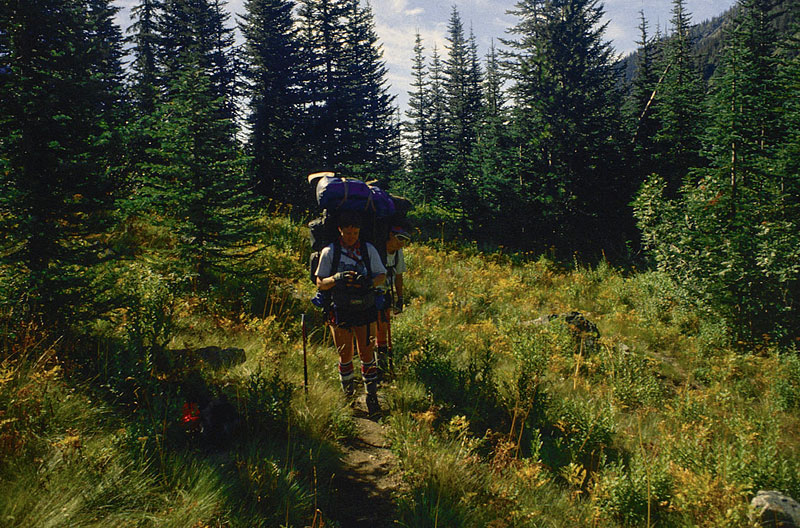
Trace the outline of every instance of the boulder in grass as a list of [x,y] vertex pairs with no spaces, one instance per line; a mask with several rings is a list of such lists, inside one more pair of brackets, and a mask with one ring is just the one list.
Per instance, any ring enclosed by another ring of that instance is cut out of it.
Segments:
[[753,519],[754,522],[759,522],[761,526],[771,528],[800,528],[800,505],[795,500],[776,491],[766,491],[762,490],[752,499],[751,504]]

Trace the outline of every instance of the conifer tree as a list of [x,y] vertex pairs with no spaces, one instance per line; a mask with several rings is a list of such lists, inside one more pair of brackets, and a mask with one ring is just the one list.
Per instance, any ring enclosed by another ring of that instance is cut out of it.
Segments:
[[[649,246],[655,250],[660,265],[696,294],[703,305],[710,308],[730,325],[737,340],[756,341],[763,335],[784,339],[797,333],[796,287],[800,275],[792,261],[797,255],[797,208],[787,216],[787,211],[786,176],[776,164],[776,154],[786,134],[781,108],[788,95],[779,87],[775,57],[776,37],[770,20],[774,3],[770,0],[742,0],[735,20],[730,30],[722,61],[713,79],[710,99],[711,125],[704,141],[710,166],[693,171],[682,187],[679,200],[671,200],[666,183],[651,189],[646,200],[639,198],[637,212]],[[648,214],[655,204],[663,203],[673,214],[661,218]]]
[[410,151],[409,167],[413,178],[421,189],[422,195],[426,194],[426,185],[424,178],[431,165],[428,157],[430,136],[429,125],[429,118],[431,110],[429,100],[429,88],[430,82],[427,76],[427,67],[425,62],[424,51],[421,35],[417,32],[415,38],[414,54],[412,60],[412,73],[413,79],[409,93],[408,109],[405,114],[408,119],[405,125],[405,138],[409,145]]
[[448,55],[444,63],[444,72],[446,100],[445,112],[447,157],[445,163],[445,180],[447,184],[450,204],[460,208],[474,199],[469,175],[471,170],[470,163],[482,101],[480,84],[482,79],[482,74],[477,56],[477,49],[473,34],[466,40],[462,23],[458,9],[454,5],[448,27]]
[[399,169],[400,164],[397,158],[397,147],[399,143],[399,129],[395,122],[394,96],[390,95],[386,86],[387,72],[374,26],[373,14],[369,6],[361,6],[359,0],[347,0],[347,19],[343,37],[344,47],[339,57],[340,87],[343,91],[342,146],[342,151],[339,162],[347,166],[350,173],[363,179],[379,179],[383,184],[387,183],[390,176]]
[[476,176],[474,183],[477,198],[473,207],[473,213],[477,229],[492,240],[507,244],[512,243],[516,233],[509,232],[508,226],[514,224],[513,217],[525,204],[520,199],[523,194],[518,182],[516,160],[511,135],[507,126],[510,114],[507,107],[497,51],[493,42],[486,59],[486,72],[483,86],[484,102],[475,147],[473,153]]
[[214,272],[223,270],[244,253],[253,236],[251,219],[255,213],[251,184],[244,169],[247,160],[240,152],[232,113],[231,60],[231,41],[223,37],[231,31],[224,27],[225,17],[220,3],[203,0],[166,0],[159,21],[159,51],[160,77],[163,88],[146,135],[152,139],[152,146],[138,168],[141,183],[135,199],[138,208],[171,229],[175,236],[173,248],[179,259],[163,261],[169,266],[191,266],[187,271],[196,278],[198,287],[204,288],[212,282]]
[[626,102],[626,109],[629,116],[627,120],[633,124],[631,132],[633,147],[638,167],[637,172],[650,171],[655,165],[655,136],[658,131],[659,122],[655,116],[653,101],[659,89],[660,74],[656,70],[655,64],[659,57],[659,50],[658,39],[648,36],[648,24],[643,11],[640,11],[640,39],[637,43],[638,47],[636,74],[631,83],[631,93]]
[[439,204],[447,204],[447,187],[444,181],[444,168],[446,163],[448,150],[447,104],[445,89],[445,76],[443,70],[443,65],[437,47],[434,46],[431,57],[430,72],[429,107],[430,111],[429,118],[429,138],[427,155],[423,154],[430,161],[429,171],[426,175],[425,181],[429,182],[428,186],[430,193],[423,196],[423,200],[430,200]]
[[701,153],[701,137],[704,124],[704,88],[702,78],[696,64],[696,60],[690,36],[690,26],[691,16],[686,9],[684,0],[673,0],[673,15],[671,21],[674,33],[667,39],[660,68],[663,78],[654,102],[655,111],[660,123],[659,131],[656,137],[659,152],[658,161],[659,171],[667,183],[667,192],[669,196],[675,196],[690,168],[702,166],[704,162]]
[[247,117],[249,129],[248,152],[252,159],[252,169],[259,193],[278,201],[309,207],[308,192],[303,183],[305,156],[305,133],[303,125],[304,99],[301,91],[303,76],[299,43],[295,36],[293,13],[294,3],[286,0],[248,0],[239,26],[245,39],[242,55],[249,111]]
[[3,232],[2,255],[3,262],[25,272],[32,299],[41,303],[53,321],[76,315],[78,307],[92,307],[91,273],[106,251],[104,234],[113,222],[112,210],[117,186],[115,153],[119,151],[118,136],[114,133],[121,120],[121,34],[112,21],[116,10],[107,2],[60,1],[4,2],[0,8],[0,78],[0,165],[0,226]]
[[618,94],[611,47],[604,39],[603,8],[594,0],[523,0],[517,3],[515,12],[521,20],[512,30],[518,39],[505,42],[510,46],[511,95],[514,101],[514,126],[520,151],[523,181],[531,190],[531,228],[536,227],[539,240],[553,243],[558,239],[564,243],[591,248],[609,242],[608,235],[617,236],[626,229],[626,196],[630,196],[627,182],[620,180],[618,142],[620,122]]
[[298,14],[302,28],[301,45],[303,62],[306,66],[304,92],[308,96],[307,146],[316,166],[331,169],[339,163],[341,146],[340,135],[343,118],[341,114],[345,101],[345,96],[341,89],[339,65],[337,58],[343,48],[343,27],[346,6],[343,0],[301,0]]
[[131,52],[134,58],[130,65],[131,71],[131,90],[135,105],[142,114],[149,115],[154,111],[159,93],[159,78],[157,64],[158,45],[157,24],[158,14],[162,3],[158,0],[140,0],[142,1],[131,9],[131,18],[135,21],[128,30],[132,34],[129,40],[131,44]]
[[203,69],[196,66],[180,72],[171,84],[170,91],[173,95],[158,106],[153,136],[159,146],[157,152],[150,152],[155,160],[147,165],[146,189],[142,192],[152,200],[154,217],[176,235],[173,247],[179,266],[189,266],[187,271],[198,280],[196,284],[201,288],[208,286],[217,272],[227,270],[239,258],[247,255],[254,236],[252,223],[256,210],[246,171],[247,160],[230,140],[233,125],[224,115],[223,101],[216,97],[209,77]]

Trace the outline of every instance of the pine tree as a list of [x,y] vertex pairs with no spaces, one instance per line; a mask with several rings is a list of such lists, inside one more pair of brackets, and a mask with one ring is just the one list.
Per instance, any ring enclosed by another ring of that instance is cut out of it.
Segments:
[[131,64],[131,89],[135,104],[138,110],[145,115],[149,115],[154,111],[159,92],[159,80],[157,64],[158,43],[157,26],[158,13],[162,3],[158,0],[143,0],[138,4],[131,9],[131,16],[134,22],[128,30],[133,35],[128,39],[131,43],[131,52],[134,58]]
[[303,79],[299,44],[294,33],[293,2],[285,0],[247,0],[240,24],[245,43],[242,54],[249,110],[247,121],[249,128],[248,152],[252,159],[252,171],[260,193],[272,199],[301,206],[311,206],[302,180],[305,158],[303,120],[304,102],[301,90]]
[[667,182],[667,192],[669,196],[675,196],[690,168],[703,166],[704,161],[701,155],[701,137],[704,124],[704,88],[702,78],[697,66],[690,36],[690,24],[691,16],[685,8],[685,0],[673,0],[672,34],[667,40],[659,69],[663,72],[663,78],[654,102],[655,112],[660,122],[659,132],[656,136],[659,153],[657,160],[660,173]]
[[250,184],[246,175],[247,158],[241,155],[236,145],[230,142],[232,123],[225,118],[221,100],[216,98],[209,78],[201,67],[185,68],[172,83],[170,90],[173,95],[156,109],[156,124],[152,133],[159,147],[149,153],[155,160],[146,165],[145,187],[141,193],[149,202],[154,219],[171,230],[176,237],[172,248],[177,258],[171,266],[189,266],[188,271],[195,277],[200,288],[208,287],[216,272],[228,270],[239,258],[247,255],[254,236],[252,221],[256,212]]
[[429,152],[430,130],[429,116],[431,111],[429,100],[429,88],[430,82],[428,78],[421,35],[417,32],[415,38],[414,54],[412,60],[412,74],[413,78],[406,115],[409,121],[405,122],[405,139],[409,145],[410,155],[409,167],[412,174],[412,178],[421,188],[421,192],[424,196],[429,190],[424,179],[431,165],[428,156]]
[[0,56],[3,81],[0,85],[0,192],[0,225],[3,231],[2,260],[26,275],[32,299],[39,302],[54,321],[76,316],[77,307],[91,307],[94,293],[90,287],[92,270],[106,252],[104,235],[113,223],[112,210],[117,186],[115,153],[120,150],[115,130],[123,117],[118,105],[122,97],[121,74],[121,34],[113,22],[115,10],[108,2],[97,1],[62,1],[4,2],[0,8]]
[[[705,141],[710,166],[693,171],[681,189],[680,199],[671,200],[666,182],[662,187],[673,215],[658,221],[641,214],[642,203],[637,209],[650,245],[655,250],[660,265],[696,294],[702,303],[729,322],[736,340],[758,341],[763,334],[783,339],[796,332],[797,310],[793,305],[799,273],[791,262],[798,254],[795,246],[798,218],[786,215],[786,180],[781,167],[775,165],[776,154],[786,133],[781,108],[786,97],[794,98],[781,89],[776,76],[776,37],[770,20],[774,3],[770,0],[742,0],[737,16],[730,30],[722,61],[712,81],[709,113],[713,116]],[[659,230],[665,234],[663,238],[654,236]]]
[[371,8],[361,6],[359,0],[348,0],[346,13],[348,18],[343,37],[344,47],[339,57],[340,87],[343,93],[343,108],[340,163],[346,165],[350,173],[363,179],[377,179],[383,184],[387,183],[391,175],[400,168],[396,155],[399,138],[399,129],[395,123],[394,96],[390,95],[386,86],[387,72],[375,29]]
[[424,195],[423,199],[432,201],[438,204],[447,204],[447,188],[444,178],[444,168],[447,162],[448,129],[446,120],[447,112],[447,101],[445,91],[445,78],[443,70],[443,65],[437,47],[433,47],[431,58],[430,75],[429,106],[430,110],[429,123],[430,138],[427,153],[422,153],[430,162],[429,171],[425,179],[429,184],[430,193]]
[[399,132],[392,97],[385,86],[387,73],[375,30],[372,11],[354,0],[304,0],[299,11],[302,31],[303,55],[308,68],[308,75],[304,90],[308,96],[309,118],[306,127],[314,133],[309,136],[309,149],[314,153],[315,165],[366,178],[373,177],[385,181],[400,167],[399,152]]
[[520,199],[523,193],[517,178],[516,158],[511,137],[507,125],[511,115],[507,107],[497,51],[493,42],[486,59],[486,72],[483,86],[484,102],[475,146],[473,153],[476,176],[474,183],[477,198],[472,207],[472,215],[476,224],[475,229],[491,240],[509,245],[514,245],[514,237],[518,234],[507,228],[515,224],[513,217],[525,205]]
[[457,8],[453,6],[448,28],[448,55],[444,63],[444,72],[446,100],[445,112],[447,157],[445,163],[445,180],[447,184],[450,204],[460,209],[467,203],[473,202],[474,198],[470,178],[471,169],[470,162],[476,137],[476,130],[482,104],[480,83],[482,79],[482,74],[477,56],[477,50],[473,34],[469,39],[465,38],[463,25]]
[[603,11],[596,0],[521,0],[514,11],[521,19],[512,31],[519,38],[506,42],[510,47],[510,92],[514,101],[514,126],[520,153],[524,184],[530,186],[531,228],[537,228],[537,238],[548,243],[563,242],[560,246],[573,245],[572,249],[596,249],[599,244],[608,244],[627,230],[625,209],[629,183],[620,180],[618,142],[620,122],[618,94],[611,47],[604,39]]
[[220,3],[201,0],[167,0],[159,20],[159,59],[162,88],[149,129],[143,134],[153,141],[138,169],[141,184],[134,201],[140,212],[148,214],[155,221],[172,229],[176,259],[162,261],[174,271],[174,267],[188,265],[200,288],[205,288],[212,282],[214,273],[227,268],[244,254],[253,237],[252,217],[255,213],[251,184],[245,170],[247,159],[240,153],[232,111],[232,73],[225,70],[232,67],[230,41],[222,36],[228,34]]
[[340,87],[340,73],[338,69],[337,58],[343,48],[343,27],[346,7],[343,0],[302,0],[300,4],[299,17],[302,30],[301,45],[303,61],[306,67],[303,91],[306,95],[308,107],[307,136],[307,146],[318,168],[333,168],[339,163],[341,148],[340,133],[343,119],[341,112],[345,105],[346,99]]
[[627,102],[628,121],[633,123],[631,141],[634,149],[639,172],[652,170],[655,165],[655,136],[658,131],[658,121],[655,116],[653,102],[660,85],[660,74],[656,70],[655,64],[659,57],[658,39],[648,36],[648,25],[642,10],[640,16],[640,39],[637,43],[638,47],[636,74],[631,83],[631,93]]

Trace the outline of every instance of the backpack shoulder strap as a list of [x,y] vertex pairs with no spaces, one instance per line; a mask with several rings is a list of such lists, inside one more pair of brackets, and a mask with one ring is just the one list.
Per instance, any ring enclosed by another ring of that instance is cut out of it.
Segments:
[[332,242],[333,248],[333,257],[331,265],[331,274],[334,274],[338,272],[338,268],[341,258],[341,254],[342,250],[341,246],[337,241]]
[[372,273],[370,259],[370,253],[369,248],[371,244],[365,241],[364,246],[365,252],[364,250],[363,258],[367,271],[367,275],[371,280],[372,276]]

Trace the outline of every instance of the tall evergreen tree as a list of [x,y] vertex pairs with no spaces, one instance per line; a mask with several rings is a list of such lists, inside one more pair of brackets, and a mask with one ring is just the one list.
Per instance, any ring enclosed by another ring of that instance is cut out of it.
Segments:
[[131,44],[131,52],[134,58],[131,64],[131,89],[135,105],[140,112],[146,115],[150,114],[154,111],[159,92],[159,80],[157,62],[158,46],[157,21],[161,2],[157,0],[140,0],[142,1],[131,9],[131,16],[134,22],[128,30],[132,34],[129,40]]
[[530,188],[531,225],[541,242],[572,245],[572,249],[597,249],[598,245],[612,243],[626,231],[626,196],[630,196],[627,183],[619,178],[617,138],[620,124],[618,95],[611,47],[604,39],[603,8],[594,0],[521,0],[513,11],[521,19],[512,31],[518,39],[505,42],[510,46],[511,95],[514,101],[514,125],[520,150],[524,184]]
[[445,113],[447,152],[445,180],[447,184],[451,204],[457,207],[462,207],[474,198],[469,175],[471,171],[470,162],[476,136],[476,131],[482,103],[481,98],[481,86],[482,74],[477,56],[477,49],[473,33],[468,40],[465,36],[463,26],[458,9],[454,5],[448,27],[448,54],[444,64],[446,102]]
[[660,75],[657,71],[655,64],[659,57],[658,39],[648,36],[648,24],[643,11],[640,11],[640,39],[637,43],[638,49],[636,68],[636,74],[632,81],[631,93],[626,102],[626,110],[629,115],[628,120],[632,124],[631,141],[639,170],[653,170],[655,158],[655,136],[658,131],[658,121],[655,116],[653,102],[660,86]]
[[51,316],[62,319],[72,312],[66,306],[89,306],[91,271],[105,251],[103,234],[111,225],[114,194],[116,188],[115,155],[120,149],[114,132],[121,118],[118,107],[121,97],[121,34],[112,21],[116,11],[108,2],[59,1],[5,2],[0,8],[0,54],[2,58],[0,92],[0,188],[0,226],[3,230],[2,261],[26,271],[33,297],[42,303]]
[[372,11],[353,0],[303,0],[299,13],[302,30],[303,51],[309,74],[306,89],[309,96],[309,120],[307,127],[314,132],[309,138],[309,148],[315,153],[316,165],[342,170],[353,175],[387,177],[399,168],[399,131],[394,112],[393,99],[385,85],[386,70],[374,28]]
[[666,42],[662,61],[659,68],[663,72],[663,80],[654,101],[656,115],[660,121],[659,131],[656,137],[659,152],[658,161],[659,171],[667,183],[667,191],[670,196],[675,196],[690,168],[702,166],[703,162],[701,154],[701,137],[704,126],[704,87],[702,77],[697,65],[690,35],[691,14],[686,10],[685,0],[673,0],[672,22],[673,32]]
[[429,184],[430,194],[424,195],[423,199],[432,201],[439,204],[447,203],[447,187],[444,181],[444,168],[447,162],[448,144],[447,109],[447,102],[445,88],[445,78],[442,62],[437,47],[434,46],[431,57],[430,72],[429,106],[430,110],[429,121],[430,138],[428,145],[427,155],[423,153],[429,161],[430,167],[425,179]]
[[[220,102],[218,109],[221,118],[233,121],[235,117],[235,99],[236,95],[233,40],[233,29],[226,26],[230,18],[221,0],[165,0],[157,22],[159,45],[157,55],[161,87],[169,97],[178,79],[189,69],[199,68],[210,78],[209,88]],[[232,135],[228,141],[232,143],[236,140]]]
[[379,178],[385,185],[391,175],[400,168],[397,151],[399,140],[399,130],[395,122],[394,96],[390,95],[386,86],[387,72],[374,26],[373,14],[369,6],[362,7],[359,0],[347,0],[347,21],[343,37],[344,47],[339,57],[340,85],[344,92],[342,104],[344,109],[341,134],[342,150],[340,162],[347,165],[351,174],[364,179]]
[[317,166],[331,168],[339,164],[341,147],[340,134],[343,118],[341,114],[346,98],[341,88],[339,66],[337,59],[343,48],[343,26],[346,13],[346,6],[344,0],[301,0],[298,14],[302,30],[301,35],[303,62],[306,66],[306,75],[304,91],[308,98],[308,121],[306,125],[310,132],[307,138],[309,149]]
[[410,155],[409,169],[412,173],[412,177],[421,189],[423,195],[426,194],[426,185],[424,178],[430,166],[429,154],[430,128],[429,118],[431,110],[429,99],[429,88],[430,82],[427,76],[427,67],[425,62],[424,51],[421,35],[417,32],[415,38],[414,54],[412,60],[412,73],[413,79],[409,93],[408,109],[405,114],[408,119],[405,125],[405,139],[409,145]]
[[525,203],[519,200],[523,193],[517,178],[517,167],[512,138],[507,125],[510,118],[510,113],[506,105],[506,99],[497,51],[493,42],[486,59],[486,71],[483,87],[484,103],[475,146],[473,152],[475,171],[474,185],[476,196],[472,212],[477,230],[493,241],[508,244],[513,241],[508,238],[518,234],[509,231],[508,226],[514,224],[514,217]]
[[249,110],[247,121],[249,129],[248,152],[252,159],[252,171],[258,184],[258,191],[268,197],[287,203],[310,206],[307,189],[302,184],[303,166],[306,161],[303,120],[304,102],[301,90],[303,82],[299,43],[295,35],[293,15],[294,3],[287,0],[248,0],[239,26],[245,39],[242,54]]
[[139,164],[141,187],[135,198],[140,210],[150,213],[154,219],[170,227],[175,237],[174,248],[180,258],[166,263],[189,263],[200,288],[209,285],[216,271],[224,268],[242,254],[253,234],[251,219],[254,214],[250,182],[244,170],[246,159],[241,155],[236,137],[237,129],[232,115],[233,95],[229,82],[234,76],[225,69],[231,68],[232,41],[222,37],[231,31],[223,26],[227,17],[221,15],[221,3],[203,0],[166,0],[159,21],[159,53],[160,75],[163,88],[146,135],[152,139],[152,146],[147,152],[147,158]]
[[[791,262],[798,250],[788,241],[795,240],[799,217],[787,214],[786,178],[775,163],[777,149],[786,135],[780,107],[787,96],[776,81],[776,37],[771,22],[773,0],[741,0],[735,22],[731,27],[721,63],[712,82],[710,113],[713,118],[704,142],[710,163],[708,167],[693,171],[681,189],[680,198],[666,205],[674,214],[658,221],[647,214],[646,202],[640,198],[638,212],[649,245],[655,249],[660,265],[693,291],[703,303],[725,318],[739,340],[758,340],[765,334],[783,339],[797,332],[796,288],[800,273]],[[659,203],[658,184],[653,184],[648,197],[651,203]],[[665,182],[661,187],[670,198]]]

